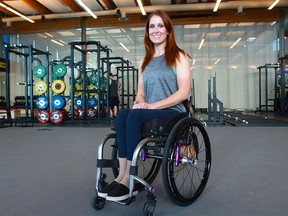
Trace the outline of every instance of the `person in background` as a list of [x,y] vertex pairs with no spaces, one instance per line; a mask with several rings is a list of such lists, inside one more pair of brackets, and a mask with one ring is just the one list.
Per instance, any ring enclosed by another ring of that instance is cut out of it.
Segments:
[[[169,17],[164,11],[158,10],[150,14],[146,22],[144,38],[145,49],[146,53],[142,61],[139,74],[138,87],[136,98],[132,109],[121,109],[116,118],[114,126],[116,130],[116,138],[118,146],[118,155],[120,167],[118,177],[110,184],[98,192],[99,196],[111,201],[122,201],[129,197],[129,174],[133,154],[136,146],[141,140],[141,124],[146,121],[156,118],[166,120],[179,113],[186,112],[185,108],[182,102],[189,98],[191,86],[190,57],[186,52],[178,47],[175,40],[174,29]],[[137,190],[135,190],[133,194],[137,194]]]
[[119,102],[119,98],[118,83],[115,79],[114,81],[114,76],[111,72],[109,75],[109,90],[108,95],[109,101],[110,113],[110,117],[112,117],[114,119],[116,117],[118,110]]

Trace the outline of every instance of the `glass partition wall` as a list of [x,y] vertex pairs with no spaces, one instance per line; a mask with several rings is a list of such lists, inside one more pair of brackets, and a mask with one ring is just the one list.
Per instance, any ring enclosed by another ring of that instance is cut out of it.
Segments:
[[[189,53],[191,57],[191,71],[193,79],[193,99],[196,108],[208,108],[208,80],[212,77],[216,77],[216,88],[217,98],[223,102],[224,109],[249,110],[255,110],[259,105],[259,72],[257,68],[268,63],[277,63],[280,56],[278,54],[279,47],[278,40],[278,23],[258,23],[226,23],[210,24],[188,25],[175,25],[175,32],[177,41],[179,46]],[[110,57],[122,57],[130,62],[135,68],[139,68],[139,63],[144,54],[143,39],[144,31],[144,27],[131,27],[127,28],[108,28],[86,29],[86,35],[87,41],[98,41],[103,45],[111,49]],[[15,44],[32,45],[37,49],[51,53],[50,60],[60,60],[70,55],[70,42],[81,41],[81,29],[75,29],[67,31],[49,32],[34,34],[12,35],[10,39],[11,45]],[[10,60],[15,63],[11,67],[11,87],[15,88],[12,92],[11,98],[21,94],[21,88],[14,83],[20,82],[19,78],[22,70],[21,65],[22,59],[18,56],[13,55]],[[87,64],[96,70],[99,66],[95,58],[87,52]],[[270,89],[273,89],[275,74],[272,70],[268,75]],[[273,90],[267,93],[273,96]],[[74,57],[80,59],[80,55]],[[287,39],[285,39],[285,44],[287,44]]]

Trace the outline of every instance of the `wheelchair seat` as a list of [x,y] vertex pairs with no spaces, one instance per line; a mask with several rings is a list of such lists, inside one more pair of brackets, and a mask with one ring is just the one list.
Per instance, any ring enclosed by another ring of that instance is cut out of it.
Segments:
[[172,129],[175,124],[180,120],[185,117],[187,117],[187,113],[180,113],[178,114],[173,116],[169,119],[168,120],[158,119],[152,119],[143,123],[141,126],[141,134],[142,138],[156,135],[168,135]]

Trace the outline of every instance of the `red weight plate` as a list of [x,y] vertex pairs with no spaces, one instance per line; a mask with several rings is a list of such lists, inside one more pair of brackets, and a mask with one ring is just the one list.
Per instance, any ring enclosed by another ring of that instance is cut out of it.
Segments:
[[59,110],[55,110],[53,111],[52,111],[50,115],[50,119],[53,124],[58,124],[62,123],[62,122],[64,118],[63,112]]
[[89,108],[88,110],[87,108],[87,117],[91,119],[95,118],[96,116],[97,118],[97,110],[93,108]]
[[38,115],[37,113],[37,118],[38,122],[42,123],[40,124],[45,124],[49,122],[50,115],[48,111],[46,110],[39,110]]

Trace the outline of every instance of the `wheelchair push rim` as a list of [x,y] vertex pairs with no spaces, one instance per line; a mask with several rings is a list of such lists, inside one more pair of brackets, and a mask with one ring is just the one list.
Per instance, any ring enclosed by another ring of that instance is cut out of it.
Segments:
[[[164,187],[168,195],[175,204],[182,206],[186,206],[191,204],[200,196],[207,184],[211,167],[211,149],[209,137],[203,125],[197,120],[190,117],[186,117],[179,121],[172,129],[167,139],[162,163],[162,178]],[[186,155],[181,153],[181,146],[184,145],[188,146],[193,144],[195,143],[195,153],[192,157],[188,154]]]

